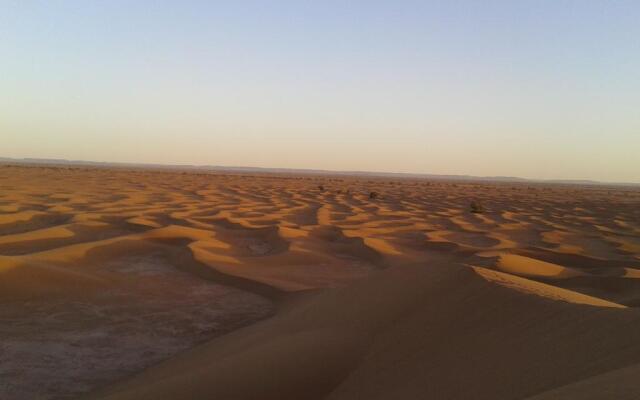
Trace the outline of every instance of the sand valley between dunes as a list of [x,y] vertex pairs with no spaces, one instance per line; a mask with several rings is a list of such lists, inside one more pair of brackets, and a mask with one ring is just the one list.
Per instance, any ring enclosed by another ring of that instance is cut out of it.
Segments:
[[[312,175],[204,173],[162,170],[24,166],[0,166],[0,399],[155,399],[485,399],[489,400],[640,399],[640,192],[639,188],[528,183],[502,183]],[[482,203],[482,213],[470,212],[472,200]]]

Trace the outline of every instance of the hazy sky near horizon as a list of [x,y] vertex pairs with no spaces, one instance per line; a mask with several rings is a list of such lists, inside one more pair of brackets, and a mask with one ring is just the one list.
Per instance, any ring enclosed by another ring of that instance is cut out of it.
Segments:
[[251,166],[563,178],[640,182],[640,1],[232,1],[7,1],[2,2],[0,23],[0,156],[80,159],[85,160]]

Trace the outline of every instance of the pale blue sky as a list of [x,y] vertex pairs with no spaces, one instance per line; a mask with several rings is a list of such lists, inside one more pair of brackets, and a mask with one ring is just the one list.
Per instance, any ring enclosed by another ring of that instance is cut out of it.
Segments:
[[0,13],[0,156],[61,158],[108,161],[173,163],[516,176],[539,178],[578,178],[640,182],[640,1],[295,1],[212,2],[206,1],[4,1]]

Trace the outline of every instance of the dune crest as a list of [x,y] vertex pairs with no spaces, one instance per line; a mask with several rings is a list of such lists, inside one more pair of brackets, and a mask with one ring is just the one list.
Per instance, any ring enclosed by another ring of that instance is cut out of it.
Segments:
[[476,273],[488,280],[524,293],[529,293],[555,300],[559,300],[577,304],[581,304],[604,307],[627,308],[626,306],[576,292],[534,281],[517,276],[481,267],[472,267]]

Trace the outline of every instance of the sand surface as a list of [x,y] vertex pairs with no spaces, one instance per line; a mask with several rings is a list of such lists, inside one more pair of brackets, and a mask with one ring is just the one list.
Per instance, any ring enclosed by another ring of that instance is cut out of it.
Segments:
[[4,302],[0,305],[0,336],[2,340],[0,347],[4,360],[0,365],[0,375],[4,383],[3,400],[29,399],[66,398],[120,379],[192,346],[271,314],[272,306],[270,302],[256,295],[208,282],[176,269],[159,257],[124,257],[99,266],[100,272],[121,275],[121,284],[113,285],[106,290],[72,300],[65,298],[43,298],[26,301]]
[[[24,167],[0,167],[0,399],[66,398],[109,399],[514,399],[640,399],[640,385],[632,378],[640,363],[640,218],[640,193],[637,189],[529,184],[478,183],[311,176],[208,174],[138,170]],[[472,199],[483,203],[483,213],[469,212]]]

